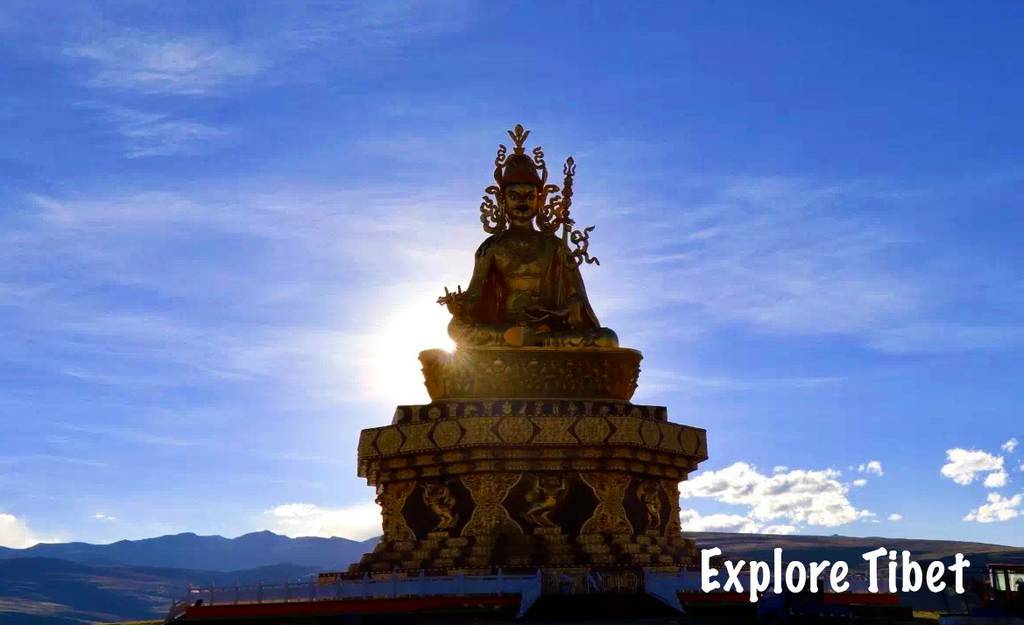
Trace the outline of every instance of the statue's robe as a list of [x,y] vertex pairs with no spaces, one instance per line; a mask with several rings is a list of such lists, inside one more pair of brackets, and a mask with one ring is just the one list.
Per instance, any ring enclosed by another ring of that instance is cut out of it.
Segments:
[[[592,344],[601,337],[601,344],[617,343],[613,332],[602,327],[589,302],[579,267],[573,260],[566,245],[554,235],[538,233],[536,240],[542,244],[541,254],[544,264],[538,286],[537,305],[549,311],[568,310],[568,317],[550,319],[550,327],[545,335],[548,342],[571,344]],[[461,319],[454,319],[449,330],[455,341],[478,345],[504,345],[503,333],[509,328],[527,322],[521,311],[508,311],[507,305],[510,288],[494,256],[495,250],[501,248],[502,238],[508,234],[504,232],[487,237],[476,252],[473,276],[464,294],[467,308]]]
[[[567,247],[555,235],[542,235],[548,260],[539,287],[540,306],[549,309],[576,308],[579,313],[569,319],[571,328],[579,330],[597,330],[601,325],[589,302],[580,270],[576,263],[570,259]],[[476,300],[471,316],[476,322],[490,325],[502,325],[519,321],[511,318],[506,308],[508,288],[503,277],[490,253],[492,246],[505,233],[499,233],[486,239],[478,250],[475,261],[488,264],[478,285],[471,282],[466,292],[470,301]],[[478,272],[474,270],[474,278],[478,278]],[[571,306],[574,302],[579,306]]]

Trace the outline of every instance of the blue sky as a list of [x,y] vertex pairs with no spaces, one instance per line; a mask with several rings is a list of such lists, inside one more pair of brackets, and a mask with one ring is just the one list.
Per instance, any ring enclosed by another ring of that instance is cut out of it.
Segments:
[[373,535],[372,490],[354,475],[357,431],[389,422],[395,403],[425,402],[415,353],[445,343],[446,313],[433,302],[443,285],[465,284],[481,237],[476,208],[504,130],[522,121],[554,162],[572,153],[578,162],[575,211],[580,221],[597,225],[591,248],[603,264],[584,269],[591,299],[602,322],[646,355],[636,402],[668,405],[671,419],[708,429],[711,458],[684,488],[684,527],[967,539],[1024,545],[1021,427],[1024,285],[1021,43],[1024,9],[1015,3],[703,3],[631,5],[620,3],[133,3],[4,3],[0,23],[0,544],[21,546],[40,540],[109,541],[183,531],[236,535],[264,527],[291,534]]

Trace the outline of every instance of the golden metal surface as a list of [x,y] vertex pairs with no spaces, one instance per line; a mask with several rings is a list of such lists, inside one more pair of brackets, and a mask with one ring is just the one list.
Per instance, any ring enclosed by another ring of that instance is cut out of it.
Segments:
[[667,571],[695,560],[696,548],[680,534],[678,484],[708,456],[705,430],[668,422],[665,407],[629,404],[638,383],[640,352],[619,347],[616,333],[600,325],[587,297],[579,266],[598,262],[588,251],[591,227],[576,229],[571,213],[576,162],[570,157],[564,165],[562,186],[550,184],[543,150],[536,146],[527,154],[528,131],[519,124],[508,133],[514,148],[499,147],[494,163],[494,185],[488,187],[480,209],[483,228],[490,235],[476,251],[470,284],[438,298],[453,316],[448,329],[458,348],[452,353],[428,349],[419,355],[431,404],[397,407],[391,425],[363,430],[358,441],[358,470],[376,489],[383,516],[382,542],[350,570],[355,575],[413,575],[421,571],[486,573],[501,568],[544,569],[544,585],[568,578],[583,585],[594,567],[616,586],[631,590],[639,586],[638,567],[656,567]]
[[453,354],[439,349],[422,351],[419,356],[428,392],[432,400],[487,398],[508,398],[513,399],[536,398],[551,399],[560,398],[627,401],[632,397],[637,385],[641,355],[638,351],[624,348],[606,349],[534,348],[477,348],[458,348]]
[[[525,154],[524,143],[529,134],[520,124],[508,132],[515,145],[513,154],[508,155],[506,146],[500,144],[495,161],[494,179],[497,184],[487,187],[480,209],[483,228],[490,235],[477,250],[471,279],[465,291],[459,286],[454,293],[446,289],[438,303],[446,306],[453,317],[448,332],[459,346],[481,345],[571,347],[616,347],[619,342],[614,332],[601,326],[588,300],[579,267],[583,263],[600,264],[589,252],[589,236],[594,226],[573,230],[575,223],[570,214],[576,162],[569,156],[563,168],[563,186],[547,184],[548,171],[542,148],[534,147],[532,159]],[[561,237],[555,234],[561,227]]]

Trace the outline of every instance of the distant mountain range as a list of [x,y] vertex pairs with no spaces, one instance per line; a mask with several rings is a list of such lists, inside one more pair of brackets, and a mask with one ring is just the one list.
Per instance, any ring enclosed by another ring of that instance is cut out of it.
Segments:
[[118,565],[174,568],[215,571],[234,571],[281,564],[285,564],[331,570],[342,569],[368,551],[377,543],[376,538],[361,542],[339,537],[326,538],[314,537],[291,538],[266,531],[244,534],[233,539],[216,536],[200,536],[193,533],[184,533],[140,540],[124,540],[104,545],[77,542],[67,543],[42,543],[26,549],[0,548],[0,560],[15,558],[54,558],[89,565]]
[[0,561],[0,623],[7,625],[80,625],[87,623],[161,618],[165,616],[172,600],[181,598],[189,584],[215,585],[225,587],[271,581],[296,580],[315,571],[313,567],[281,565],[234,572],[201,571],[170,568],[114,566],[92,566],[56,559],[38,558],[16,558]]
[[[0,621],[5,625],[80,625],[84,622],[158,618],[164,615],[172,599],[181,597],[188,584],[227,587],[237,584],[278,583],[303,579],[319,570],[342,570],[372,548],[377,539],[360,542],[341,538],[290,538],[269,532],[257,532],[232,539],[188,533],[102,545],[82,543],[41,544],[27,549],[0,549]],[[976,571],[992,561],[1024,563],[1024,548],[978,543],[930,540],[828,536],[788,536],[718,533],[687,533],[702,547],[719,546],[729,559],[770,559],[773,548],[782,546],[788,559],[811,560],[846,560],[855,569],[862,553],[881,546],[910,550],[917,559],[945,559],[958,552],[967,555]]]

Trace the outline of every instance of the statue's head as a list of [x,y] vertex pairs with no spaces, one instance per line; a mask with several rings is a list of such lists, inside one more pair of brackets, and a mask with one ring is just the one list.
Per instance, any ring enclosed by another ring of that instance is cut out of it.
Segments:
[[520,124],[507,133],[514,143],[512,155],[504,144],[499,144],[494,164],[494,175],[495,184],[487,186],[480,207],[480,220],[486,233],[495,234],[504,231],[510,224],[522,227],[535,225],[542,232],[554,232],[557,227],[574,223],[568,217],[568,210],[571,203],[573,178],[575,171],[575,163],[572,157],[568,158],[563,168],[564,180],[562,187],[548,183],[548,170],[541,146],[534,146],[530,156],[526,154],[525,142],[530,133]]
[[505,146],[501,144],[495,163],[495,179],[498,184],[496,190],[508,221],[521,226],[530,224],[537,216],[542,203],[547,173],[541,149],[536,147],[532,158],[525,153],[524,143],[529,134],[520,124],[508,132],[514,143],[513,154],[507,155]]
[[504,207],[510,221],[520,225],[529,224],[536,217],[540,207],[542,182],[535,165],[529,157],[521,154],[513,154],[506,161],[500,185]]

